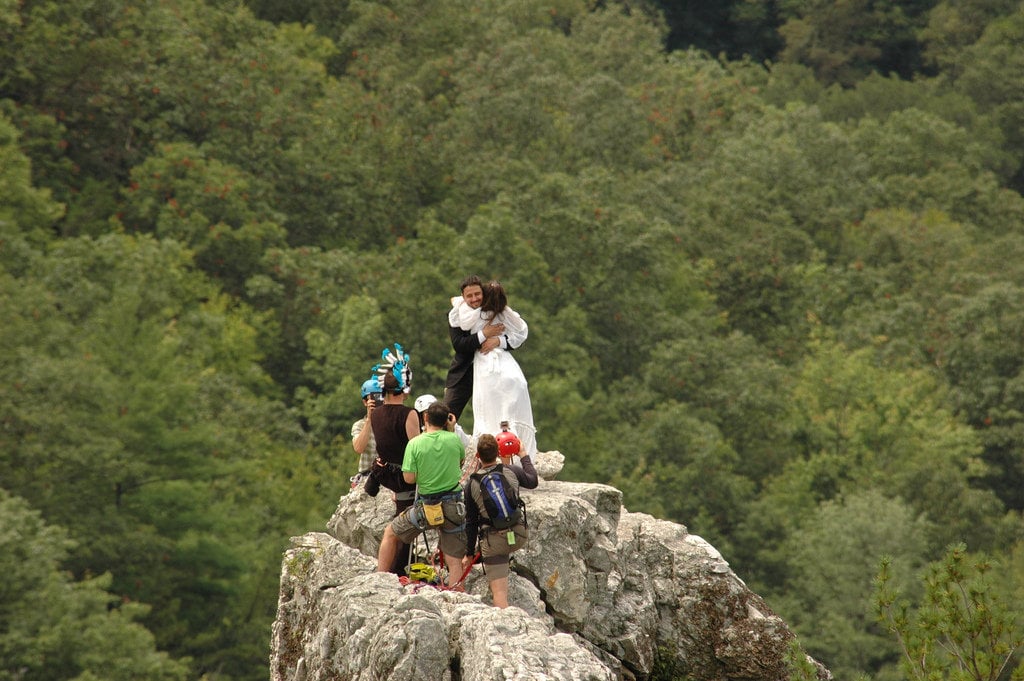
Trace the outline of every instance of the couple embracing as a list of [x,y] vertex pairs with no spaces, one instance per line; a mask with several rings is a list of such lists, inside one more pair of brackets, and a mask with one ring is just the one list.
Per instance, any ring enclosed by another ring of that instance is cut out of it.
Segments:
[[533,456],[537,450],[532,408],[526,379],[519,365],[510,351],[520,346],[527,338],[528,328],[524,319],[509,306],[504,288],[496,280],[485,284],[477,275],[466,277],[461,284],[462,295],[451,298],[452,306],[448,315],[450,337],[455,353],[446,382],[444,400],[457,419],[472,397],[473,411],[473,440],[484,434],[499,434],[502,424],[505,420],[522,443],[522,454]]

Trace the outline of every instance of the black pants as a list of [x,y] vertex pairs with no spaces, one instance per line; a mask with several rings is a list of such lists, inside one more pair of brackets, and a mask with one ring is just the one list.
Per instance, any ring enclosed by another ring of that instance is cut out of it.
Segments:
[[465,407],[469,402],[472,396],[473,377],[470,371],[454,386],[445,388],[444,396],[443,400],[447,405],[452,413],[459,419]]

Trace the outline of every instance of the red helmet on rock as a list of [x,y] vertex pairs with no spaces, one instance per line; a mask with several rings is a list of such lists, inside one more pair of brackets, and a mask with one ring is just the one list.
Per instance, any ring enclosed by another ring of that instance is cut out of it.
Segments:
[[521,443],[518,437],[510,431],[505,430],[496,435],[496,439],[498,446],[498,452],[500,457],[510,457],[519,454],[521,449]]

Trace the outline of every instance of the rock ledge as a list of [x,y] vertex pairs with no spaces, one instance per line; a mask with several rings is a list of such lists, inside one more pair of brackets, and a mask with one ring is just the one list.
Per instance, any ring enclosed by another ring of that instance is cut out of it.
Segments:
[[832,679],[828,670],[799,650],[792,633],[759,596],[751,592],[714,547],[682,526],[623,509],[621,491],[605,485],[554,481],[562,456],[556,452],[539,454],[537,464],[547,477],[536,490],[524,491],[531,533],[530,546],[516,553],[510,584],[510,609],[491,608],[485,579],[476,566],[466,583],[466,593],[445,592],[426,585],[402,585],[394,575],[374,572],[376,549],[394,506],[384,494],[372,499],[360,489],[342,497],[325,533],[310,533],[294,539],[283,560],[278,611],[271,637],[271,681],[382,680],[494,681],[513,679],[664,679],[781,681],[790,678],[795,660],[810,662],[821,681]]

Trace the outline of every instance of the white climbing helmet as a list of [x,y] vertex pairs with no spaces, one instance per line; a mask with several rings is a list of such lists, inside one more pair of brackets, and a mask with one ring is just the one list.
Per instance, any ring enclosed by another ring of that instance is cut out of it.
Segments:
[[432,404],[437,401],[436,397],[430,394],[425,394],[416,398],[414,405],[415,411],[422,413]]

